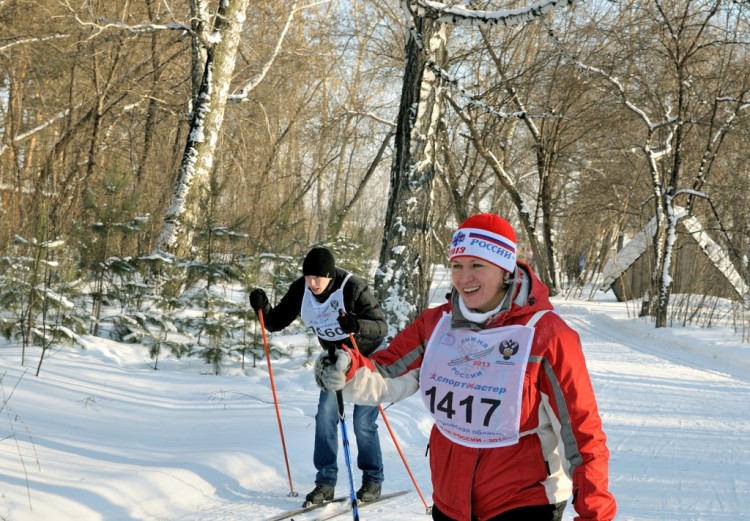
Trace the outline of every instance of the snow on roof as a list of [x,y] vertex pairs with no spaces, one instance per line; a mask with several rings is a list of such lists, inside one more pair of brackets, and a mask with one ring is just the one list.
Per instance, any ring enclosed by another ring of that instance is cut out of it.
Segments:
[[749,289],[747,284],[731,262],[730,261],[726,252],[714,241],[707,234],[698,220],[692,216],[688,216],[681,221],[684,226],[717,269],[723,274],[740,297],[747,299]]
[[615,281],[619,277],[642,255],[651,244],[656,231],[656,219],[653,218],[629,241],[624,246],[614,257],[607,261],[603,269],[603,279],[601,287],[605,289],[609,288]]
[[[740,297],[747,299],[750,288],[730,261],[727,254],[716,242],[711,239],[699,221],[693,216],[687,215],[683,207],[675,207],[675,216],[693,238],[712,263],[725,277]],[[656,231],[656,218],[652,218],[614,257],[607,262],[603,269],[603,279],[601,287],[607,289],[642,255],[651,244]]]

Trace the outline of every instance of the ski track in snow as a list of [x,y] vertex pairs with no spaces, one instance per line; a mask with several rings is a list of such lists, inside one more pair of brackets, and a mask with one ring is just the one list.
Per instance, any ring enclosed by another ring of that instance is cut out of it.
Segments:
[[[727,366],[721,371],[718,363],[709,363],[710,369],[700,366],[708,360],[713,361],[710,348],[701,353],[681,349],[690,339],[673,341],[671,346],[650,337],[652,333],[627,323],[621,328],[616,320],[590,320],[593,316],[583,307],[563,304],[559,307],[567,322],[580,333],[608,438],[611,455],[610,472],[611,488],[619,500],[619,519],[646,520],[672,519],[695,520],[736,519],[736,513],[747,513],[750,496],[750,420],[747,416],[750,388],[744,368]],[[683,512],[681,516],[670,517],[670,512]],[[618,494],[618,489],[639,492]]]
[[[706,521],[736,519],[738,513],[747,513],[750,499],[750,417],[741,417],[750,402],[750,385],[743,367],[724,366],[720,371],[716,363],[705,365],[710,353],[697,354],[679,349],[686,341],[678,339],[668,344],[658,338],[651,339],[653,325],[646,323],[630,327],[630,321],[616,320],[606,315],[607,303],[602,303],[597,311],[604,314],[592,316],[589,304],[577,306],[559,299],[554,303],[565,319],[580,335],[598,399],[611,453],[610,472],[611,488],[618,500],[618,521]],[[360,516],[397,521],[413,521],[429,519],[418,496],[414,494],[391,500],[377,510],[363,511]],[[429,504],[429,477],[424,472],[419,484]],[[402,474],[401,461],[389,458],[386,469]],[[236,506],[228,505],[225,521],[238,520]],[[574,519],[574,510],[569,505],[563,518],[567,521]],[[405,432],[393,424],[401,424],[389,414],[389,420],[397,432]],[[339,483],[337,493],[347,493],[346,484]],[[410,482],[400,478],[398,484],[413,488]],[[421,430],[426,439],[430,427],[426,423]],[[408,428],[409,414],[402,425]],[[304,521],[316,516],[294,518]],[[391,440],[385,439],[384,452]]]
[[[203,374],[211,369],[199,360],[161,360],[157,372],[150,367],[144,348],[91,338],[86,352],[64,347],[45,360],[39,378],[21,368],[19,348],[0,346],[2,391],[14,394],[0,417],[0,519],[9,521],[66,520],[111,520],[259,521],[299,506],[313,485],[312,446],[318,392],[311,376],[304,335],[275,335],[271,341],[296,347],[292,358],[272,361],[295,496],[291,498],[266,364],[260,370],[231,368],[222,376]],[[697,328],[655,330],[650,322],[629,319],[623,304],[554,299],[558,311],[581,336],[611,451],[610,481],[618,503],[619,521],[717,521],[742,519],[750,511],[750,359],[736,356],[740,339]],[[427,503],[431,503],[431,487],[425,449],[432,422],[417,395],[385,410]],[[384,493],[407,489],[413,492],[361,511],[361,520],[413,521],[430,520],[381,419],[380,434],[386,473]],[[349,485],[340,451],[337,495],[349,495]],[[356,442],[349,422],[352,455],[356,459]],[[571,521],[575,514],[569,506],[563,520]],[[354,465],[355,489],[362,478]],[[38,360],[32,349],[29,360]]]

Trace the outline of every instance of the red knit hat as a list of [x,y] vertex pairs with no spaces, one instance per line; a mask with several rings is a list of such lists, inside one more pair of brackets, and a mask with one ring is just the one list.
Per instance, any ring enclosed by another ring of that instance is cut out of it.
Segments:
[[487,213],[481,213],[466,219],[459,227],[453,237],[449,257],[449,261],[461,257],[474,257],[487,261],[509,272],[514,272],[516,265],[516,235],[511,225],[504,219],[495,214]]

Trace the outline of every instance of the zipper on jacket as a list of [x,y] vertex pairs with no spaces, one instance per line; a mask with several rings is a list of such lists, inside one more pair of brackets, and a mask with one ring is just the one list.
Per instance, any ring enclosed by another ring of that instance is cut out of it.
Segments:
[[472,473],[470,484],[469,495],[469,507],[470,519],[473,521],[481,521],[479,517],[474,516],[473,511],[473,505],[472,501],[474,481],[478,468],[480,456],[482,449],[477,449],[475,462],[474,469]]

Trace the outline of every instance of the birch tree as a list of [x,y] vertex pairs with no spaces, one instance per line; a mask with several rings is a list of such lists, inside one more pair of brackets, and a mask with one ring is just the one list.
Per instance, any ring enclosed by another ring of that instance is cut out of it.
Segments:
[[[724,48],[719,70],[711,71],[703,66],[720,42],[741,42],[736,28],[738,16],[721,0],[709,2],[688,0],[677,5],[659,0],[651,2],[629,2],[621,6],[633,25],[627,29],[623,40],[623,26],[615,21],[611,41],[622,43],[627,54],[633,57],[624,76],[608,64],[609,70],[576,61],[592,83],[602,81],[619,100],[631,120],[640,123],[640,133],[635,150],[640,153],[650,181],[650,203],[656,223],[656,231],[652,245],[654,260],[650,295],[644,303],[644,310],[655,318],[656,327],[667,327],[678,221],[684,213],[677,203],[681,198],[693,212],[696,198],[710,199],[710,193],[700,191],[720,160],[726,136],[730,134],[750,107],[748,89],[750,81],[744,61],[739,61],[731,46]],[[631,64],[648,64],[646,69]]]
[[516,25],[528,22],[555,9],[572,4],[572,0],[542,0],[519,9],[490,11],[470,9],[470,2],[462,2],[452,5],[425,0],[402,0],[401,4],[409,31],[401,101],[397,121],[394,158],[391,170],[390,189],[378,269],[375,279],[375,290],[385,310],[392,329],[400,330],[426,307],[431,280],[429,260],[433,247],[433,198],[434,180],[439,171],[438,127],[441,118],[447,85],[444,78],[451,76],[445,71],[448,58],[448,38],[451,27],[458,24],[470,26]]
[[[236,54],[248,6],[250,0],[226,0],[221,2],[214,18],[213,26],[204,30],[201,40],[206,47],[206,57],[203,73],[193,109],[189,135],[171,198],[155,246],[156,251],[185,255],[191,247],[201,200],[208,191],[209,177],[213,167],[215,151],[222,127],[231,82],[236,62]],[[257,76],[243,86],[235,97],[241,99],[254,89],[266,74],[276,55],[296,9],[296,4],[292,3],[287,23],[281,33],[277,47],[265,66]],[[193,13],[206,13],[200,0],[196,0],[200,6]]]
[[431,203],[436,164],[437,127],[442,111],[444,88],[439,77],[426,67],[428,61],[445,65],[448,28],[445,24],[415,14],[408,5],[404,5],[412,23],[410,36],[406,45],[406,62],[395,139],[395,153],[391,170],[389,199],[385,219],[378,271],[375,278],[375,289],[388,317],[390,325],[400,330],[425,307],[430,280],[427,262],[431,246]]

